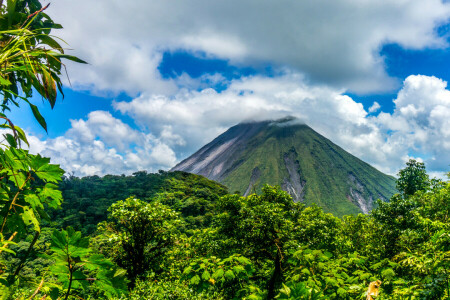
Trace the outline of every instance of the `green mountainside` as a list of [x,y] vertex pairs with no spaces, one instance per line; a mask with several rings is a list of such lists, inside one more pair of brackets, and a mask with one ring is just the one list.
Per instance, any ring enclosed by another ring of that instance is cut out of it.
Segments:
[[233,127],[202,148],[196,153],[176,166],[171,170],[179,170],[199,174],[220,182],[229,188],[230,192],[238,191],[245,195],[255,192],[260,193],[264,184],[279,185],[286,191],[288,191],[296,202],[301,201],[308,205],[315,203],[325,210],[339,216],[361,212],[367,213],[374,207],[376,199],[388,200],[395,192],[395,178],[384,174],[344,150],[316,132],[308,126],[297,122],[292,117],[281,120],[239,124]]

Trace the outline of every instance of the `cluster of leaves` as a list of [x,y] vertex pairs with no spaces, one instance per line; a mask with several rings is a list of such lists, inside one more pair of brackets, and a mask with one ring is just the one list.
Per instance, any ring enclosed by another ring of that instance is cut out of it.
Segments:
[[[119,269],[109,260],[100,255],[93,254],[89,246],[89,240],[81,237],[81,233],[70,228],[60,231],[54,230],[50,239],[49,230],[41,230],[43,220],[51,220],[46,210],[61,207],[62,195],[58,188],[64,172],[58,165],[51,164],[49,158],[29,153],[23,146],[31,147],[24,131],[8,118],[7,113],[13,105],[19,107],[22,101],[29,105],[38,123],[47,131],[47,124],[37,108],[30,100],[33,92],[37,92],[53,108],[57,99],[58,90],[62,95],[61,75],[64,68],[61,58],[83,63],[80,59],[66,54],[56,37],[50,35],[52,29],[62,28],[59,24],[55,24],[44,11],[49,6],[43,7],[38,0],[9,0],[0,2],[0,95],[2,96],[0,118],[4,121],[0,125],[3,138],[0,142],[0,299],[18,299],[40,297],[54,299],[63,297],[67,299],[72,295],[78,295],[78,290],[89,288],[98,294],[110,297],[120,294],[124,289],[124,271]],[[30,268],[30,260],[43,269]],[[36,246],[40,247],[42,251],[37,253]]]
[[53,300],[64,295],[66,300],[71,295],[75,294],[79,290],[85,291],[91,289],[101,291],[100,295],[106,296],[109,298],[120,295],[126,291],[126,287],[124,278],[125,271],[116,267],[111,261],[107,259],[101,254],[94,253],[89,247],[89,238],[82,238],[81,232],[77,232],[72,228],[68,226],[67,230],[53,230],[51,246],[52,255],[45,255],[46,259],[54,261],[49,268],[52,275],[57,277],[57,282],[62,284],[56,285],[49,290],[49,294]]
[[215,291],[221,293],[228,298],[230,298],[235,295],[240,298],[242,290],[254,273],[253,265],[250,260],[238,254],[223,259],[213,256],[206,258],[201,258],[193,259],[189,266],[184,269],[182,280],[186,280],[188,283],[196,292],[201,293],[207,291],[211,293]]
[[76,57],[65,54],[64,49],[60,44],[61,40],[50,34],[52,29],[61,29],[61,25],[55,23],[44,11],[49,6],[43,7],[38,0],[9,0],[4,3],[0,1],[0,43],[1,47],[0,56],[0,63],[2,67],[0,77],[0,93],[3,97],[1,107],[2,112],[10,110],[11,104],[19,107],[20,101],[26,102],[31,109],[36,119],[46,131],[47,124],[36,106],[29,101],[35,89],[53,108],[56,102],[58,90],[62,95],[61,77],[64,66],[61,59],[66,59],[82,63],[86,63]]
[[133,287],[138,277],[150,269],[156,272],[161,272],[160,268],[161,258],[173,244],[176,236],[178,224],[182,221],[179,218],[177,213],[165,205],[155,202],[150,204],[135,198],[130,197],[124,201],[119,201],[111,206],[110,210],[110,222],[99,223],[99,230],[100,234],[97,239],[98,246],[101,251],[105,253],[114,253],[114,260],[122,267],[127,269],[131,287]]

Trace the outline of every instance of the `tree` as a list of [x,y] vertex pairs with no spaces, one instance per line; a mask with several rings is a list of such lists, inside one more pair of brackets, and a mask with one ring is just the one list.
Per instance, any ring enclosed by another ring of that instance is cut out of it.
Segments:
[[426,172],[424,162],[419,162],[413,159],[411,159],[406,163],[407,167],[398,172],[397,189],[405,196],[410,196],[417,192],[417,191],[424,190],[430,185],[429,177]]
[[[48,217],[45,211],[46,207],[59,207],[62,198],[56,184],[60,181],[64,172],[59,166],[50,164],[50,159],[31,154],[21,146],[29,144],[24,131],[13,122],[7,115],[11,105],[20,106],[21,100],[29,105],[37,121],[46,131],[47,127],[45,120],[35,105],[29,100],[34,90],[53,107],[57,98],[57,88],[62,93],[61,77],[63,66],[61,59],[64,58],[79,62],[84,62],[75,57],[64,54],[64,50],[54,37],[50,35],[52,29],[63,28],[59,25],[54,23],[43,11],[49,6],[43,7],[38,0],[9,0],[0,2],[0,82],[0,94],[2,98],[0,108],[0,119],[4,120],[0,126],[4,131],[0,149],[0,254],[4,251],[8,251],[8,245],[30,232],[35,233],[27,253],[32,249],[39,236],[41,219]],[[14,270],[2,270],[2,264],[0,260],[0,294],[8,295],[10,291],[9,287],[14,283],[26,259],[26,255]]]
[[157,273],[161,272],[160,265],[163,256],[174,243],[180,223],[179,215],[169,207],[157,202],[149,203],[131,197],[123,201],[119,201],[111,206],[109,210],[110,214],[108,222],[100,223],[98,228],[101,234],[97,239],[100,250],[114,259],[119,266],[127,270],[130,286],[133,288],[137,278],[148,272],[152,271]]
[[224,196],[218,203],[219,215],[215,218],[219,234],[218,238],[224,241],[224,247],[228,253],[239,253],[250,259],[255,263],[255,267],[261,272],[269,262],[271,266],[271,275],[267,282],[267,299],[273,299],[283,278],[283,264],[287,255],[289,247],[293,246],[292,242],[297,220],[304,205],[293,202],[291,196],[279,188],[265,185],[261,196],[254,194],[247,197],[241,197],[237,195]]

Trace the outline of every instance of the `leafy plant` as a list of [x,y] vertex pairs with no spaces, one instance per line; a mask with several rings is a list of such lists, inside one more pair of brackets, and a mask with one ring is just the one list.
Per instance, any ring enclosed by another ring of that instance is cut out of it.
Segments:
[[50,290],[50,296],[54,299],[61,297],[68,299],[70,295],[77,295],[78,291],[88,289],[91,285],[95,285],[95,287],[108,297],[118,296],[122,293],[126,293],[125,271],[117,268],[112,261],[106,259],[103,255],[94,253],[89,247],[89,239],[81,237],[81,232],[76,232],[70,226],[65,230],[54,230],[52,237],[51,248],[53,255],[44,257],[54,261],[49,270],[53,275],[57,276],[57,280],[62,286]]
[[312,288],[307,288],[306,284],[301,282],[289,282],[287,285],[283,283],[282,287],[279,292],[275,299],[287,299],[316,300],[329,299],[324,296],[321,292]]
[[226,298],[243,297],[244,285],[247,284],[254,271],[253,266],[250,260],[238,254],[222,259],[213,256],[208,258],[202,258],[193,260],[188,267],[184,269],[183,275],[183,279],[198,292],[211,291],[219,291],[224,294]]
[[149,271],[160,272],[160,266],[162,258],[173,244],[175,240],[177,231],[181,221],[178,217],[178,213],[166,206],[157,202],[151,203],[147,203],[133,197],[130,197],[123,201],[119,201],[111,206],[109,210],[110,212],[109,222],[99,223],[99,230],[101,234],[98,238],[98,246],[102,252],[113,257],[117,264],[127,270],[130,281],[130,286],[134,286],[135,280]]
[[0,249],[4,252],[8,251],[7,245],[15,239],[23,238],[28,232],[33,232],[34,236],[28,250],[17,266],[12,269],[5,270],[6,264],[0,260],[0,266],[3,270],[1,276],[4,280],[0,284],[0,293],[4,297],[8,296],[28,256],[39,237],[41,219],[48,218],[45,208],[50,207],[55,208],[60,206],[62,198],[56,184],[60,181],[64,172],[59,166],[50,164],[50,160],[39,155],[33,155],[23,149],[22,145],[30,146],[24,131],[13,123],[5,113],[10,110],[11,105],[20,106],[20,100],[29,105],[36,119],[43,128],[47,130],[46,122],[35,105],[28,101],[35,89],[53,108],[56,102],[57,94],[57,88],[62,94],[62,88],[60,76],[63,68],[62,58],[84,63],[75,57],[64,54],[64,50],[50,33],[53,28],[62,28],[54,23],[43,11],[49,6],[43,7],[38,0],[9,0],[0,2],[0,82],[0,95],[2,96],[0,118],[3,122],[0,126],[3,136],[0,147]]

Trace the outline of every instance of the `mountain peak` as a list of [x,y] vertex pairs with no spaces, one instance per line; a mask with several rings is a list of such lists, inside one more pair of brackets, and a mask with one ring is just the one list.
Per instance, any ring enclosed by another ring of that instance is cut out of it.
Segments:
[[238,191],[245,195],[255,192],[260,192],[263,184],[279,185],[293,197],[294,201],[299,201],[309,204],[315,203],[323,207],[325,211],[332,212],[339,215],[362,212],[367,213],[374,207],[376,198],[387,199],[395,192],[395,181],[393,177],[384,174],[350,154],[321,135],[316,132],[302,121],[293,117],[286,117],[281,119],[252,122],[244,122],[232,127],[173,168],[171,171],[179,170],[202,175],[210,179],[218,181],[225,185],[232,191]]

